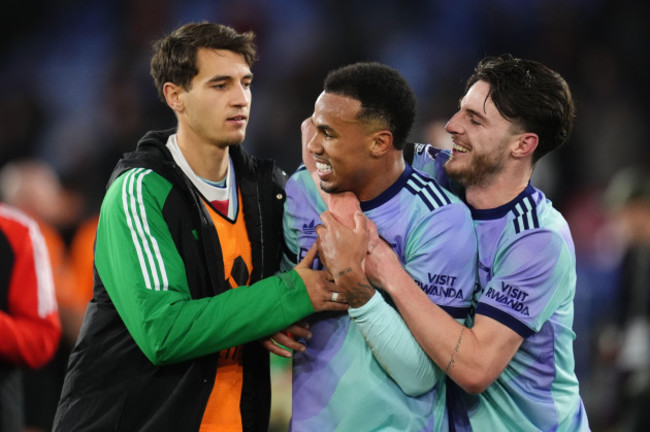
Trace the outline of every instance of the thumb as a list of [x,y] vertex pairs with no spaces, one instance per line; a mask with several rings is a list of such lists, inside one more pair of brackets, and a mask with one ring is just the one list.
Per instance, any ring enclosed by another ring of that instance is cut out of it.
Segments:
[[329,229],[331,227],[336,227],[340,225],[340,224],[336,218],[331,212],[330,210],[326,210],[320,215],[321,221],[324,227]]

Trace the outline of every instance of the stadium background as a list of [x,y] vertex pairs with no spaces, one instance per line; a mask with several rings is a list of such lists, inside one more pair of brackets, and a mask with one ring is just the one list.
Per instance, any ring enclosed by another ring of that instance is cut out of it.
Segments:
[[[576,369],[581,381],[581,392],[594,430],[615,430],[625,424],[627,397],[617,349],[621,336],[620,318],[626,314],[621,295],[621,257],[624,246],[613,227],[611,200],[605,199],[615,176],[629,167],[650,168],[648,101],[650,97],[648,27],[650,4],[643,0],[373,0],[331,0],[327,1],[291,0],[134,0],[130,1],[26,0],[3,3],[0,26],[0,167],[23,158],[39,159],[51,167],[62,182],[65,204],[54,224],[68,241],[81,222],[98,211],[107,177],[120,154],[133,148],[137,139],[148,130],[174,126],[172,112],[158,100],[148,69],[151,42],[184,22],[209,20],[256,32],[260,60],[254,65],[253,108],[245,146],[257,155],[275,158],[286,171],[292,172],[299,164],[299,124],[312,110],[327,70],[358,60],[380,61],[396,68],[410,81],[420,104],[412,141],[446,143],[440,128],[456,108],[466,80],[480,57],[508,53],[545,62],[567,78],[577,103],[576,127],[568,146],[539,163],[534,179],[570,221],[577,247],[579,282],[575,305]],[[274,421],[279,430],[285,429],[290,385],[286,362],[274,359]]]

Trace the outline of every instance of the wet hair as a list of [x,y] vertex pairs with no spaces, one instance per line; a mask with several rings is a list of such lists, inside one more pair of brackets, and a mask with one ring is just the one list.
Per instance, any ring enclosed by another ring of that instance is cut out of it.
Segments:
[[567,83],[559,74],[539,62],[516,58],[507,54],[497,57],[487,57],[480,61],[471,77],[467,80],[465,92],[477,81],[486,81],[490,86],[489,96],[502,116],[512,122],[516,128],[524,132],[531,132],[538,135],[539,143],[533,155],[533,164],[545,155],[565,144],[572,132],[575,113],[574,103]]
[[406,80],[395,70],[385,65],[373,62],[361,62],[342,67],[332,71],[327,75],[324,84],[324,92],[352,98],[361,102],[361,108],[356,118],[363,122],[377,120],[381,121],[392,134],[394,147],[401,150],[411,130],[416,115],[416,100],[412,90]]
[[215,23],[202,22],[185,24],[164,38],[154,42],[153,47],[154,52],[150,66],[150,72],[161,100],[165,101],[163,87],[165,83],[170,82],[180,86],[188,91],[191,87],[191,81],[198,73],[196,61],[197,53],[200,48],[219,50],[227,50],[241,55],[250,68],[257,59],[256,46],[254,42],[255,35],[252,31],[239,33],[231,27]]

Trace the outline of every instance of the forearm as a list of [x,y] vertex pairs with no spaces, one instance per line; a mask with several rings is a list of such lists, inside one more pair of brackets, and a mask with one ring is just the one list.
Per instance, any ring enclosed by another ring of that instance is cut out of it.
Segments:
[[401,315],[418,343],[440,369],[463,388],[470,389],[472,383],[483,373],[480,359],[483,354],[474,332],[457,321],[441,308],[430,301],[428,297],[403,269],[397,271],[386,271],[382,284],[391,295]]
[[382,297],[370,284],[362,270],[356,266],[352,265],[343,268],[333,274],[336,285],[351,307],[348,312],[362,333],[375,358],[385,371],[400,387],[407,395],[416,396],[422,394],[429,390],[435,385],[439,371],[428,356],[421,348],[396,310],[387,304]]
[[55,353],[60,339],[61,329],[56,313],[51,314],[44,318],[24,316],[16,317],[0,312],[0,348],[0,359],[12,364],[34,368],[41,367],[51,360]]
[[[209,354],[269,335],[312,313],[313,309],[305,286],[296,271],[271,277],[250,286],[242,286],[211,297],[193,298],[189,283],[208,283],[206,278],[201,282],[187,274],[205,263],[193,261],[193,255],[182,256],[177,243],[180,238],[173,237],[168,220],[162,210],[170,198],[172,186],[166,179],[151,171],[131,170],[116,180],[110,187],[103,202],[95,244],[95,266],[99,277],[116,309],[136,343],[153,364],[175,363]],[[205,287],[205,293],[212,293],[212,287]]]
[[250,286],[242,286],[213,297],[193,301],[188,297],[175,301],[171,295],[161,299],[145,292],[137,300],[141,303],[137,309],[118,302],[116,306],[135,341],[153,364],[170,364],[205,355],[227,348],[256,340],[280,330],[313,312],[309,297],[299,276],[293,271],[266,279]]
[[400,387],[407,394],[411,396],[417,396],[426,392],[433,387],[441,375],[439,370],[419,345],[395,309],[386,303],[380,293],[376,292],[372,298],[362,307],[349,309],[349,315],[359,328],[374,356],[385,371]]

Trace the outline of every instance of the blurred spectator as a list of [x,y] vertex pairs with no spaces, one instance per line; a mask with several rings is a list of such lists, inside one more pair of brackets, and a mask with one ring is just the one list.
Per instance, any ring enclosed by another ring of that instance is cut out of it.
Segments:
[[21,381],[21,368],[40,368],[51,360],[57,348],[61,334],[61,329],[54,292],[53,279],[46,246],[38,225],[34,220],[19,210],[0,202],[0,336],[0,417],[0,430],[4,432],[22,432],[24,426],[23,403],[23,385]]
[[626,167],[614,176],[604,196],[614,214],[624,246],[620,287],[620,303],[618,321],[621,334],[617,363],[621,376],[620,384],[621,410],[623,414],[624,430],[633,432],[650,430],[650,357],[650,175],[638,169]]
[[64,190],[55,171],[47,163],[33,159],[23,159],[6,164],[0,171],[0,199],[24,212],[35,220],[43,237],[48,253],[56,298],[59,308],[63,337],[54,357],[45,367],[35,371],[26,371],[23,376],[25,399],[25,423],[34,431],[43,431],[50,430],[62,384],[69,351],[77,336],[84,311],[78,308],[74,290],[74,276],[71,272],[66,244],[59,228],[68,225],[75,219],[80,204]]
[[36,220],[43,235],[48,249],[54,281],[55,290],[60,309],[64,336],[68,341],[75,342],[78,330],[74,323],[79,320],[71,316],[68,320],[69,315],[74,315],[75,308],[68,308],[68,303],[74,303],[72,285],[74,280],[70,270],[66,243],[59,229],[69,224],[76,218],[79,206],[75,199],[67,195],[60,182],[58,175],[47,163],[33,159],[23,159],[8,163],[0,171],[0,198],[5,202],[23,211]]

